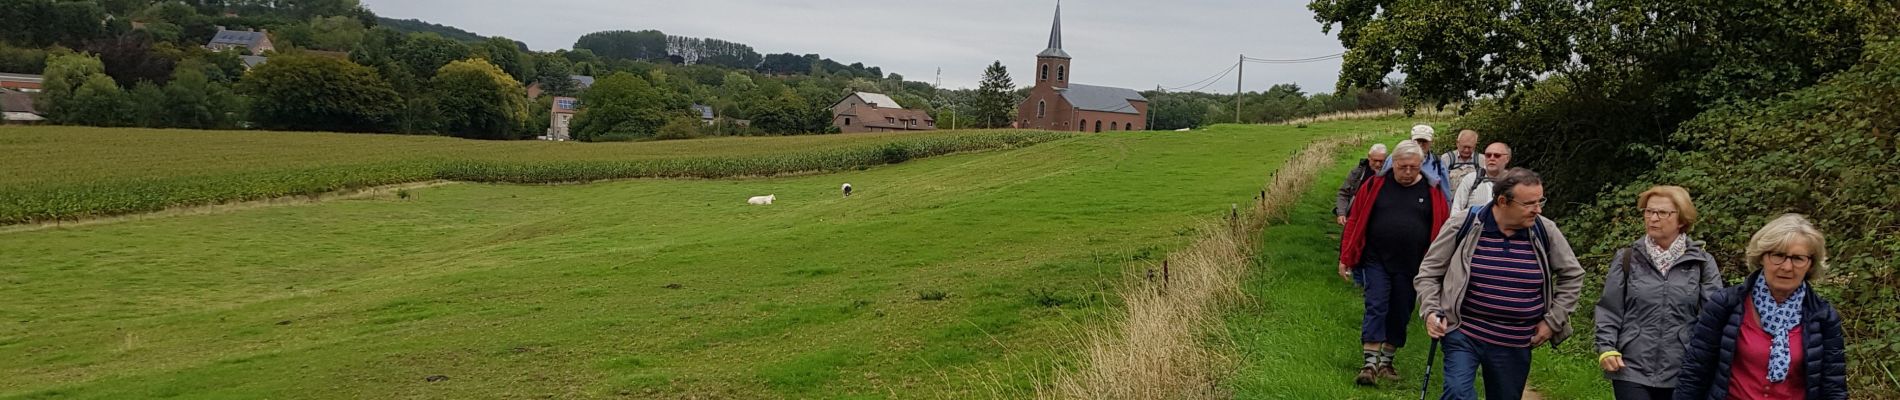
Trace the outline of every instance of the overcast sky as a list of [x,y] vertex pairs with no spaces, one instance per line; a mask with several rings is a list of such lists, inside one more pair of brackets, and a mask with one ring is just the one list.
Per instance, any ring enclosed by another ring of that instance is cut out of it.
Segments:
[[[504,36],[525,42],[537,52],[568,48],[583,34],[605,30],[659,30],[668,34],[721,39],[750,45],[762,53],[816,53],[846,64],[861,62],[914,81],[933,82],[940,67],[944,87],[974,87],[986,65],[1002,60],[1019,86],[1029,82],[1034,55],[1046,47],[1056,0],[941,0],[829,1],[712,0],[626,1],[608,0],[363,0],[377,15],[401,19],[413,18],[453,26],[487,36]],[[1239,53],[1255,58],[1290,59],[1329,55],[1344,51],[1334,36],[1322,33],[1302,0],[1070,0],[1062,2],[1064,48],[1073,58],[1073,82],[1144,90],[1187,85],[1217,74],[1234,64]],[[1304,64],[1276,65],[1248,64],[1245,71],[1247,91],[1258,91],[1278,83],[1297,83],[1308,92],[1332,92],[1339,68],[1339,60]],[[1203,91],[1232,93],[1236,76],[1230,75]]]

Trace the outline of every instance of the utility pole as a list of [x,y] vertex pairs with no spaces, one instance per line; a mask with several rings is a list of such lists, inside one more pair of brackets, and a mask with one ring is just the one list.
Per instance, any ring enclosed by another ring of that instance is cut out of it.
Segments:
[[1162,94],[1162,88],[1158,83],[1155,94],[1157,98],[1153,99],[1149,102],[1150,107],[1147,112],[1148,116],[1148,121],[1146,126],[1146,130],[1154,130],[1156,129],[1154,125],[1156,108],[1155,106],[1159,100],[1158,97]]
[[1238,70],[1236,88],[1235,124],[1241,123],[1241,118],[1242,92],[1242,85],[1244,81],[1244,66],[1247,59],[1242,53],[1239,58],[1237,66]]

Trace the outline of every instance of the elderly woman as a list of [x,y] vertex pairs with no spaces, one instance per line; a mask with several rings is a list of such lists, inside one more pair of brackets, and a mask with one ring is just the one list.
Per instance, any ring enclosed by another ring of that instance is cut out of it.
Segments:
[[1825,272],[1827,253],[1823,235],[1802,216],[1789,214],[1771,221],[1752,237],[1745,252],[1750,267],[1760,267],[1741,284],[1712,294],[1703,309],[1686,350],[1674,398],[1683,400],[1700,399],[1847,399],[1845,346],[1839,314],[1809,285]]
[[1697,216],[1688,192],[1678,186],[1656,186],[1640,194],[1637,204],[1642,212],[1646,235],[1616,253],[1595,310],[1595,342],[1601,364],[1618,400],[1671,399],[1691,326],[1706,297],[1723,286],[1715,260],[1686,234],[1693,229]]

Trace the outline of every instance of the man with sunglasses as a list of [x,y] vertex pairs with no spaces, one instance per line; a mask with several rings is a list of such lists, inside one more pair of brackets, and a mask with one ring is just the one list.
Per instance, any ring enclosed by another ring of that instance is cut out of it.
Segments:
[[1500,178],[1508,167],[1511,160],[1512,149],[1502,141],[1488,145],[1480,159],[1483,164],[1483,175],[1467,177],[1456,185],[1454,192],[1452,210],[1467,210],[1472,207],[1487,205],[1491,203],[1493,197],[1494,181]]
[[1569,317],[1574,310],[1583,284],[1584,270],[1556,223],[1540,215],[1547,202],[1541,177],[1526,168],[1511,168],[1493,182],[1497,193],[1491,204],[1470,210],[1455,210],[1427,250],[1414,284],[1419,297],[1419,309],[1430,336],[1444,345],[1444,399],[1478,399],[1475,385],[1480,372],[1484,378],[1484,398],[1494,400],[1520,400],[1528,377],[1533,347],[1546,343],[1559,343],[1572,334]]

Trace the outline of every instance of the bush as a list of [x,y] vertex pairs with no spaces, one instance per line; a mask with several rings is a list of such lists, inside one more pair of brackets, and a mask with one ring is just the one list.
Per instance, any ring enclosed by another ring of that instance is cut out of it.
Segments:
[[1674,146],[1700,145],[1697,151],[1664,153],[1655,169],[1612,191],[1577,215],[1573,237],[1599,239],[1577,246],[1598,282],[1614,250],[1642,235],[1640,218],[1634,206],[1636,195],[1652,185],[1678,185],[1690,189],[1700,215],[1695,234],[1717,258],[1730,283],[1751,272],[1742,259],[1747,239],[1767,221],[1785,213],[1806,214],[1827,237],[1829,276],[1815,286],[1842,314],[1849,344],[1850,384],[1858,398],[1900,398],[1900,383],[1890,374],[1900,356],[1900,279],[1893,265],[1900,252],[1900,176],[1893,167],[1900,164],[1895,136],[1900,130],[1900,81],[1900,42],[1871,42],[1861,64],[1807,89],[1796,91],[1775,100],[1724,106],[1701,115],[1670,138]]
[[660,140],[692,139],[700,137],[706,125],[700,119],[686,116],[677,116],[669,119],[667,123],[660,128],[654,138]]

